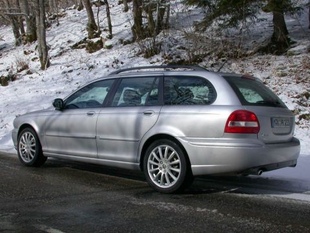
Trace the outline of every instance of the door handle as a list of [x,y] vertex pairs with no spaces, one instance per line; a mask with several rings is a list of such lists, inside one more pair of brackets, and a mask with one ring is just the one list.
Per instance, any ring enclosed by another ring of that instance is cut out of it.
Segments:
[[150,116],[154,114],[155,112],[152,110],[147,110],[142,113],[145,115]]
[[87,112],[88,117],[89,116],[92,116],[96,113],[93,111],[89,111],[91,112]]

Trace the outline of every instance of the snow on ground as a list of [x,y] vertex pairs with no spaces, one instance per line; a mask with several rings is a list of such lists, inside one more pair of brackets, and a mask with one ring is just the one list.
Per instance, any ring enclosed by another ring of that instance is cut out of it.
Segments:
[[[158,35],[164,42],[162,46],[162,53],[147,59],[140,55],[141,44],[134,44],[122,45],[120,42],[131,39],[131,12],[123,13],[123,5],[117,5],[115,0],[115,4],[111,4],[114,38],[106,41],[106,45],[112,45],[113,49],[103,49],[90,55],[83,49],[74,49],[70,47],[87,36],[85,28],[87,20],[85,11],[79,12],[73,9],[67,9],[66,16],[60,19],[60,26],[52,25],[47,32],[47,42],[50,46],[51,66],[45,71],[40,70],[37,55],[35,48],[36,44],[26,45],[15,48],[13,35],[10,27],[0,27],[1,38],[0,43],[0,75],[6,75],[11,71],[15,72],[24,63],[29,64],[29,70],[19,72],[16,80],[5,87],[0,86],[0,151],[15,153],[11,139],[12,122],[16,115],[50,107],[53,99],[57,97],[64,97],[86,82],[105,75],[119,68],[156,64],[165,64],[167,53],[180,58],[189,56],[181,47],[186,44],[184,37],[184,30],[180,30],[180,22],[188,23],[199,18],[199,10],[196,14],[194,9],[185,8],[176,1],[172,1],[175,5],[172,9],[171,23],[173,21],[172,29]],[[291,37],[296,41],[295,47],[291,49],[287,56],[255,55],[237,60],[231,60],[223,67],[223,71],[230,71],[240,73],[250,73],[263,80],[273,91],[277,93],[290,109],[296,113],[296,136],[301,140],[301,154],[297,168],[287,168],[263,174],[267,179],[279,177],[285,179],[300,180],[308,185],[310,191],[310,125],[309,120],[302,117],[310,114],[310,97],[304,93],[310,93],[310,59],[309,55],[310,47],[309,36],[310,32],[307,28],[307,17],[305,13],[303,18],[288,17],[288,25]],[[261,16],[267,19],[256,26],[255,32],[244,38],[250,44],[256,43],[272,32],[270,15],[265,14]],[[101,9],[100,26],[106,27],[106,17],[102,15],[105,11]],[[200,65],[208,64],[209,60],[206,58]]]

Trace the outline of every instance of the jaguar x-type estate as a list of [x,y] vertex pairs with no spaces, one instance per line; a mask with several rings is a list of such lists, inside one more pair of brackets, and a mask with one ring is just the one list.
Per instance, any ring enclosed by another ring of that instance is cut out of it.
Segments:
[[276,169],[296,166],[300,150],[300,141],[294,137],[295,120],[292,113],[279,98],[258,79],[247,75],[229,74],[208,71],[201,67],[193,66],[171,66],[149,66],[124,69],[116,71],[107,76],[88,83],[64,99],[56,98],[51,108],[16,117],[12,136],[20,161],[27,166],[42,166],[48,157],[52,157],[130,169],[139,169],[144,172],[147,182],[156,190],[165,193],[179,192],[189,185],[195,176],[205,175],[250,174],[258,174]]

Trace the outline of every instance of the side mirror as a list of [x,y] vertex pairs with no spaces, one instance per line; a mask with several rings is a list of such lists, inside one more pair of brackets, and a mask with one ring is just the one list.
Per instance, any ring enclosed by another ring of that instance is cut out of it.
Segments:
[[56,98],[53,102],[53,106],[54,106],[56,110],[60,110],[64,109],[64,101],[60,98]]

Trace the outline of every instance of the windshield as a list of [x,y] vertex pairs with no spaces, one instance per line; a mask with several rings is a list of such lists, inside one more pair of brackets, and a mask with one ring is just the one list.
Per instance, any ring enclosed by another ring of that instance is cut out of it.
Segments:
[[285,104],[267,87],[259,80],[255,78],[246,76],[236,77],[238,76],[224,76],[224,77],[234,90],[238,97],[240,101],[243,105],[260,106],[281,107],[286,108]]

